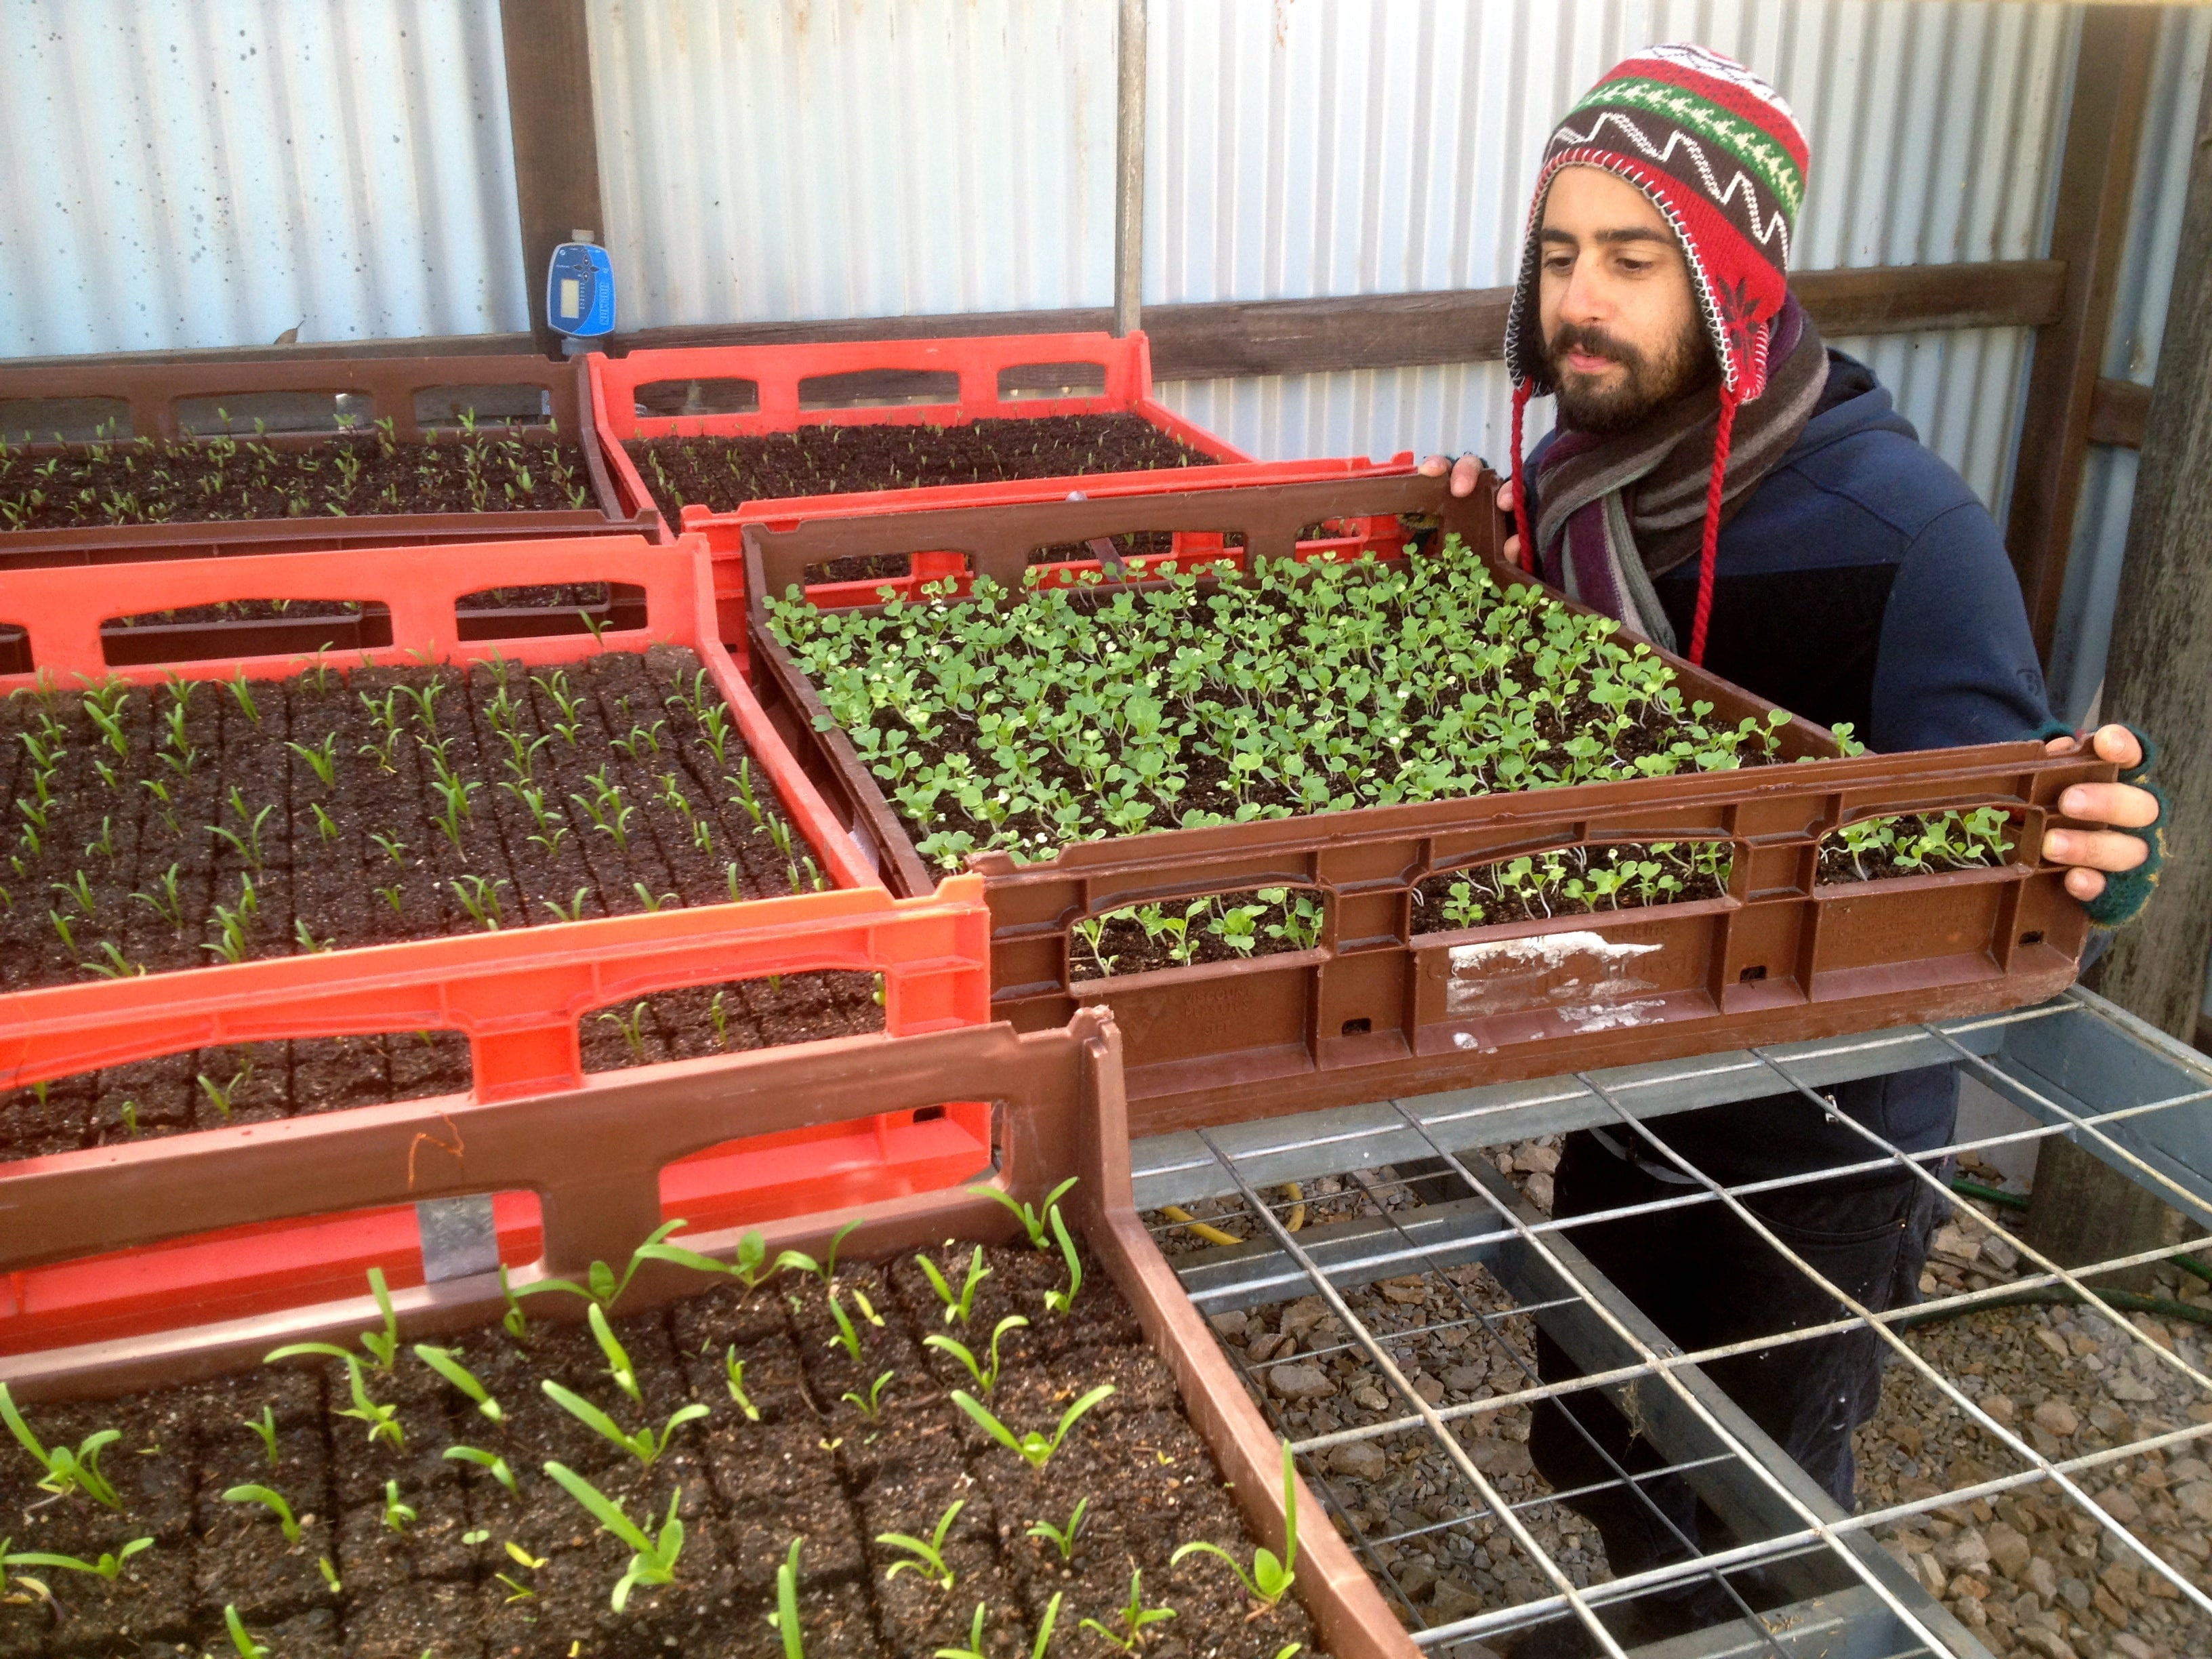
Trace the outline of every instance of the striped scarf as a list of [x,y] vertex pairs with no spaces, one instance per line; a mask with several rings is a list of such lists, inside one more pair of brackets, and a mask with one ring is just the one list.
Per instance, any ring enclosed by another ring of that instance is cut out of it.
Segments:
[[[1543,574],[1552,584],[1670,651],[1679,647],[1652,580],[1699,554],[1721,410],[1717,390],[1710,387],[1662,407],[1634,431],[1606,439],[1563,428],[1537,468],[1539,516],[1534,529]],[[1826,352],[1817,330],[1792,295],[1775,319],[1768,343],[1769,380],[1761,395],[1737,406],[1729,438],[1720,500],[1723,523],[1797,441],[1817,405],[1827,380]]]

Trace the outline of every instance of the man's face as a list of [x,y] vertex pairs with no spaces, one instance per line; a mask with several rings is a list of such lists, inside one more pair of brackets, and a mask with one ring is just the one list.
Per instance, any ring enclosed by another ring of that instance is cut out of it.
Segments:
[[1564,425],[1605,436],[1632,428],[1656,408],[1713,377],[1717,368],[1696,305],[1685,257],[1669,225],[1640,190],[1603,169],[1578,166],[1562,168],[1550,185],[1540,228],[1540,319]]

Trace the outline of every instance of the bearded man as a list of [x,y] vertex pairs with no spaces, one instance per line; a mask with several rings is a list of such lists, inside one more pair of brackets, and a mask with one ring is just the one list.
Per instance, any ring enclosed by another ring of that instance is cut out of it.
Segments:
[[[1696,46],[1665,45],[1618,65],[1565,117],[1544,152],[1507,331],[1506,360],[1515,386],[1512,481],[1498,496],[1518,530],[1507,550],[1555,586],[1695,663],[1824,726],[1848,722],[1873,750],[1899,750],[2041,737],[2058,753],[2082,740],[2052,720],[2016,580],[1991,516],[1953,469],[1923,446],[1868,368],[1825,345],[1785,279],[1809,155],[1781,95],[1740,64]],[[1650,1146],[1626,1134],[1592,1129],[1571,1135],[1554,1184],[1558,1217],[1668,1202],[1674,1206],[1570,1231],[1574,1243],[1684,1350],[1704,1349],[1830,1322],[1843,1308],[1718,1203]],[[1607,1488],[1571,1501],[1598,1527],[1616,1577],[1723,1545],[1719,1524],[1677,1475],[1622,1488],[1614,1469],[1652,1470],[1662,1460],[1594,1390],[1540,1404],[1530,1446],[1553,1489]],[[1875,1311],[1913,1300],[1941,1199],[1895,1168],[1747,1196],[1745,1205],[1820,1274]],[[1848,1511],[1855,1506],[1850,1436],[1877,1404],[1882,1346],[1864,1329],[1771,1347],[1708,1365],[1707,1372]],[[2041,848],[2100,927],[2132,917],[2154,876],[2160,810],[2140,734],[2110,725],[2085,740],[2122,769],[2123,783],[2074,787],[2060,804],[2069,817],[2119,829],[2051,832]],[[1868,1161],[1876,1150],[1802,1096],[1784,1094],[1661,1120],[1656,1133],[1692,1164],[1729,1187]],[[1954,1137],[1959,1077],[1946,1065],[1844,1084],[1832,1091],[1837,1110],[1908,1153],[1942,1147]],[[1623,1638],[1648,1641],[1731,1616],[1735,1605],[1710,1578],[1619,1611]],[[1559,1622],[1520,1644],[1516,1659],[1595,1651],[1578,1626]],[[1558,428],[1522,463],[1521,415],[1532,394],[1555,397]],[[1483,463],[1431,456],[1421,469],[1468,495]],[[1539,1342],[1547,1381],[1578,1374],[1547,1336]]]

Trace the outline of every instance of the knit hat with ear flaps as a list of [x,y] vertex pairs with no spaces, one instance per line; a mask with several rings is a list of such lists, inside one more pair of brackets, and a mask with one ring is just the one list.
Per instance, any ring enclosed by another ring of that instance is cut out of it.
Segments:
[[1534,191],[1506,332],[1505,361],[1515,385],[1513,447],[1516,511],[1525,567],[1535,569],[1536,552],[1527,520],[1521,460],[1522,412],[1528,397],[1553,392],[1540,316],[1539,281],[1542,214],[1552,181],[1565,166],[1599,167],[1637,185],[1666,219],[1685,252],[1698,303],[1721,370],[1720,410],[1705,532],[1693,660],[1701,658],[1728,452],[1735,408],[1765,390],[1771,325],[1786,301],[1790,239],[1802,194],[1809,151],[1791,111],[1778,92],[1737,62],[1694,45],[1656,46],[1614,67],[1569,113],[1548,141]]

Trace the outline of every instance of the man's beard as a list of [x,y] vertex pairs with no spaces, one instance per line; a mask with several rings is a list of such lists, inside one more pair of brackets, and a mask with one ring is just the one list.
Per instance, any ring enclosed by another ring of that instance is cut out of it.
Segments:
[[[1661,355],[1649,356],[1601,328],[1563,323],[1547,344],[1547,355],[1556,393],[1560,425],[1600,437],[1611,437],[1633,429],[1661,406],[1710,383],[1717,376],[1717,363],[1700,319],[1694,319]],[[1607,358],[1626,371],[1616,384],[1602,385],[1567,368],[1564,361],[1570,349]]]

